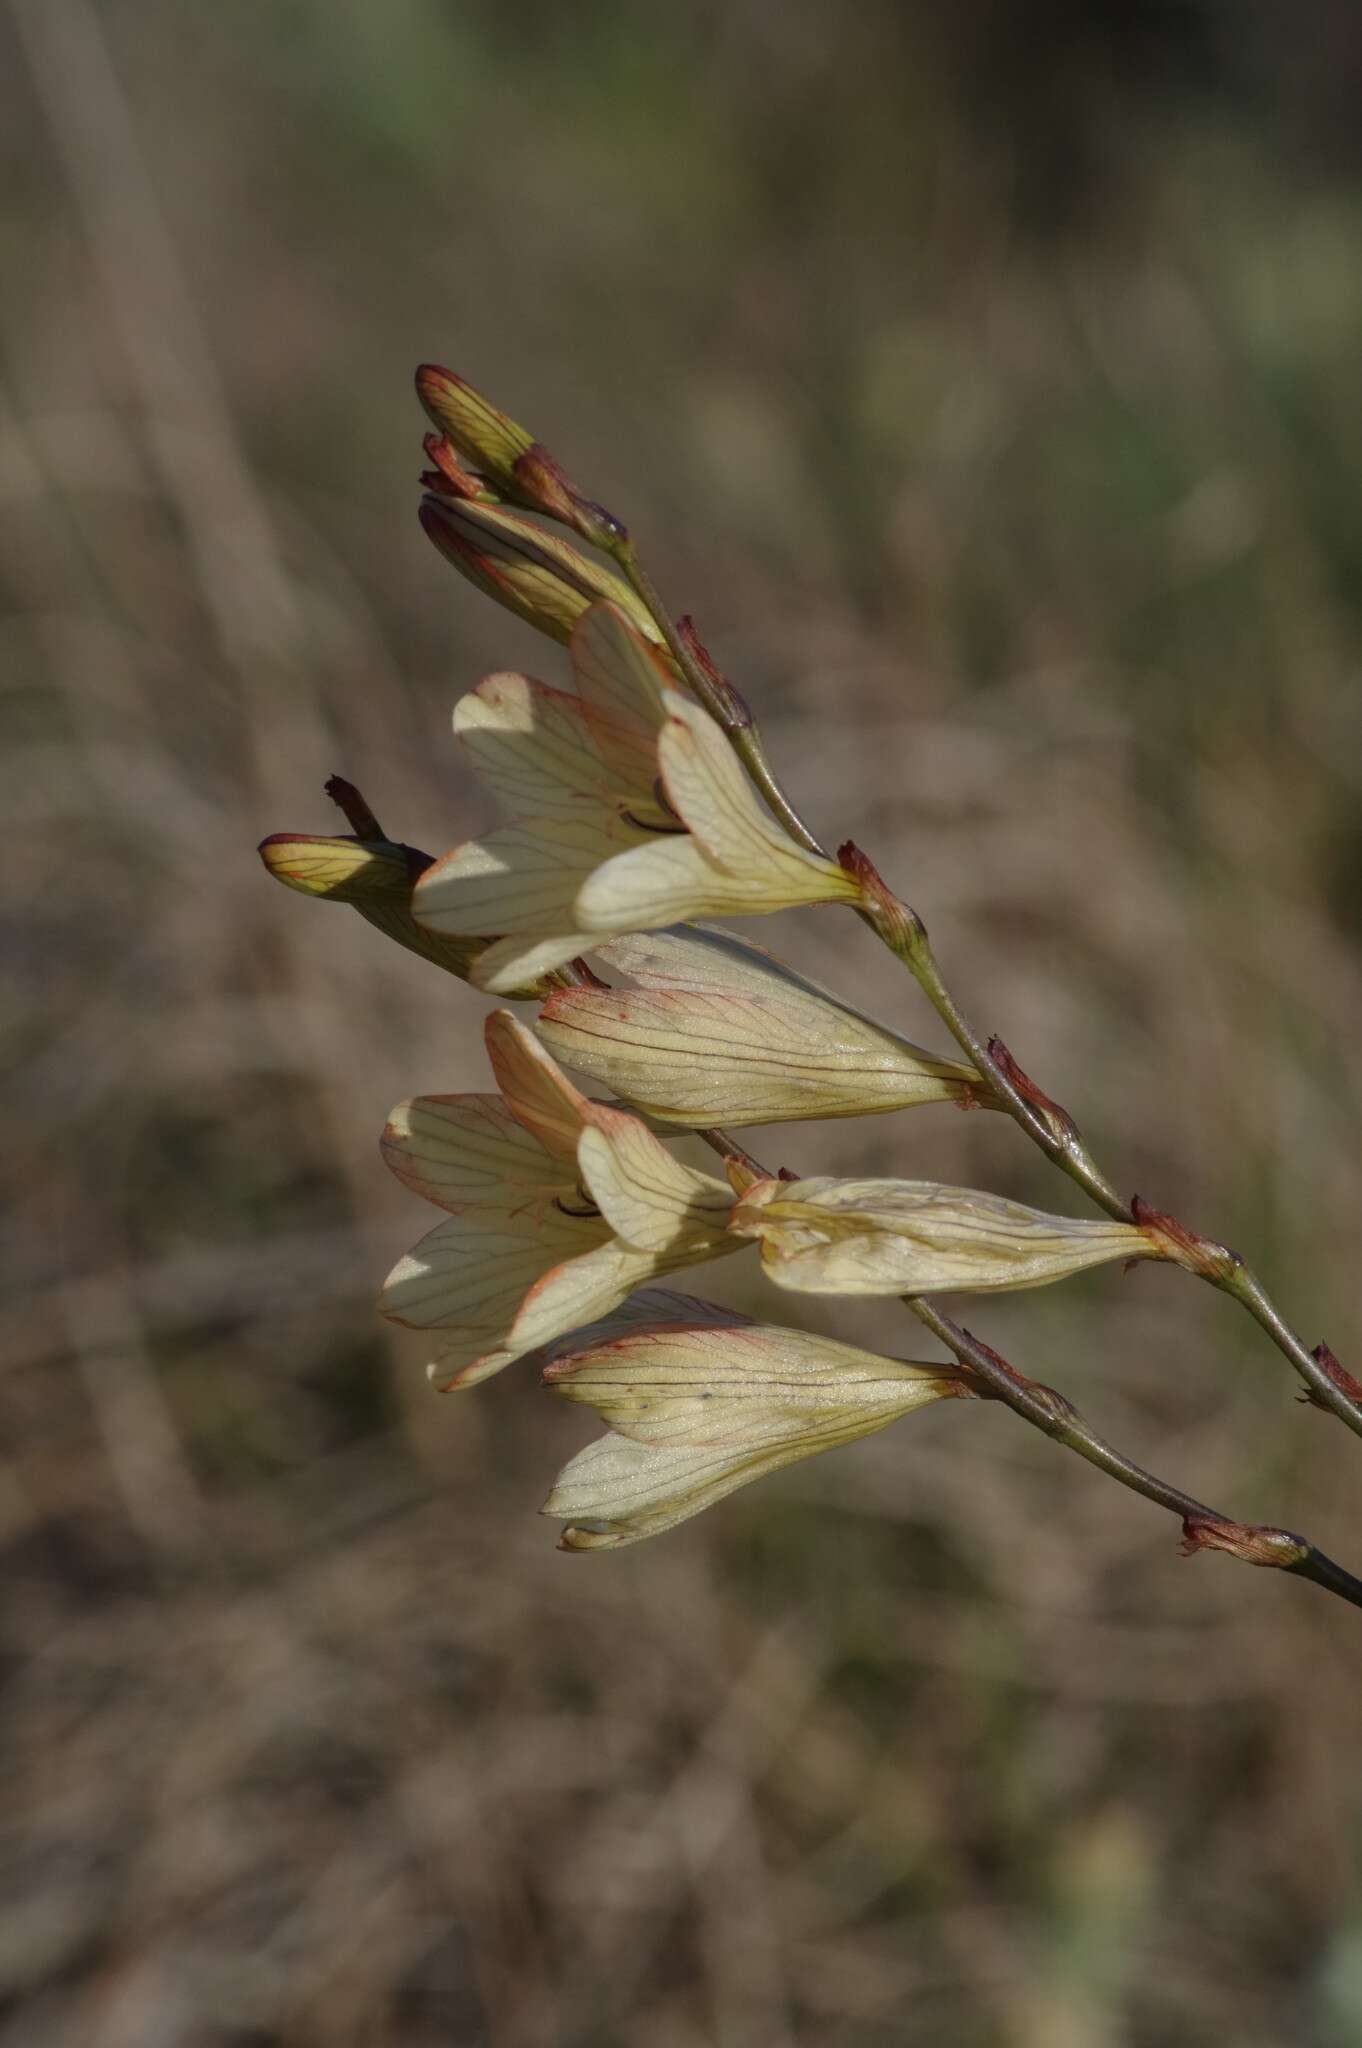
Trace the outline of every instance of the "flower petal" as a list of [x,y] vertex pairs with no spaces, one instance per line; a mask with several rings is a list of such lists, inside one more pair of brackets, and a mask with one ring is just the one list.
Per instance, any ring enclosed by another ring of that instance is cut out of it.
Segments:
[[581,700],[615,727],[646,734],[653,743],[667,718],[663,693],[675,677],[669,655],[636,630],[616,605],[601,601],[585,612],[577,622],[569,644],[573,677]]
[[[557,1057],[661,1120],[697,1127],[867,1114],[934,1101],[978,1099],[983,1093],[976,1074],[958,1061],[937,1057],[848,1007],[760,950],[726,934],[691,929],[613,942],[599,949],[610,961],[652,984],[641,988],[571,988],[552,992],[540,1013],[538,1031]],[[680,979],[690,962],[698,979],[690,985]]]
[[703,916],[745,912],[774,906],[752,905],[748,883],[718,871],[705,859],[694,840],[687,836],[652,839],[605,861],[582,882],[575,895],[571,913],[578,925],[595,934],[622,932]]
[[[478,1336],[478,1351],[506,1341],[528,1292],[559,1265],[591,1250],[607,1236],[608,1228],[598,1217],[567,1216],[548,1201],[517,1214],[476,1209],[444,1220],[392,1269],[380,1297],[381,1312],[391,1320],[419,1329],[450,1327]],[[530,1346],[512,1345],[512,1356]]]
[[481,950],[468,977],[474,986],[489,994],[504,997],[521,997],[542,992],[544,977],[591,949],[595,942],[593,934],[571,931],[559,931],[549,934],[529,934],[506,937]]
[[516,1209],[528,1199],[575,1187],[570,1153],[566,1163],[550,1158],[537,1137],[519,1122],[499,1096],[466,1094],[414,1098],[396,1106],[380,1140],[384,1159],[396,1176],[422,1197],[455,1214],[469,1207]]
[[771,899],[762,906],[771,909],[818,901],[856,901],[861,890],[858,881],[834,862],[799,847],[767,814],[731,746],[714,720],[702,709],[673,690],[664,696],[669,718],[659,741],[659,760],[665,789],[673,807],[710,861],[731,875],[746,879]]
[[441,857],[419,879],[412,902],[418,921],[439,933],[530,934],[549,935],[559,930],[570,932],[575,924],[574,900],[584,879],[615,854],[647,836],[621,816],[603,811],[573,817],[515,823],[467,842]]
[[594,1405],[613,1431],[570,1460],[542,1511],[572,1521],[563,1538],[564,1548],[612,1548],[662,1532],[765,1473],[871,1433],[911,1409],[968,1389],[954,1369],[883,1359],[811,1334],[755,1325],[731,1330],[675,1325],[632,1331],[609,1345],[573,1353],[546,1368],[544,1383],[567,1398]]
[[554,1160],[572,1167],[569,1177],[574,1183],[578,1140],[593,1106],[573,1085],[531,1033],[512,1013],[501,1009],[487,1018],[484,1028],[485,1043],[496,1079],[509,1113]]
[[795,1291],[859,1295],[1022,1289],[1047,1284],[1103,1262],[1160,1256],[1156,1246],[1135,1226],[1105,1219],[1075,1219],[1051,1215],[990,1194],[920,1181],[819,1179],[787,1183],[766,1180],[749,1189],[733,1214],[732,1229],[762,1239],[764,1268],[777,1284]]
[[485,677],[474,690],[455,703],[453,729],[481,776],[514,817],[559,818],[610,805],[614,794],[614,783],[594,737],[589,716],[577,698],[518,674],[502,671]]
[[613,857],[581,884],[573,913],[583,927],[602,934],[644,929],[713,915],[762,914],[813,903],[857,900],[860,885],[837,864],[802,850],[765,816],[741,768],[714,720],[674,692],[666,693],[670,719],[658,743],[664,788],[673,809],[689,829],[686,836],[656,839]]
[[710,1241],[722,1244],[733,1205],[732,1190],[723,1182],[682,1164],[636,1117],[592,1103],[576,1147],[583,1183],[619,1238],[637,1248],[657,1255]]
[[612,1313],[632,1292],[667,1269],[667,1261],[611,1239],[575,1258],[562,1262],[544,1273],[528,1290],[511,1329],[510,1339],[518,1356]]

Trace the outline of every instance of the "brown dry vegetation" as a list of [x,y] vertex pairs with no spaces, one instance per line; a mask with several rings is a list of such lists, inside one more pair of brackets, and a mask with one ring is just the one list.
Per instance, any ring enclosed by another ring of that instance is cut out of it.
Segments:
[[[447,735],[451,699],[493,664],[557,675],[559,655],[457,583],[416,529],[414,362],[446,357],[527,421],[646,539],[656,576],[756,700],[790,786],[828,837],[854,833],[921,912],[968,1003],[1077,1114],[1119,1181],[1251,1251],[1291,1315],[1357,1367],[1361,1104],[1362,199],[1348,134],[1359,56],[1346,7],[1277,44],[1271,8],[1245,5],[1231,50],[1208,7],[1091,28],[1085,9],[975,4],[946,36],[933,8],[530,6],[13,0],[0,10],[0,544],[7,1074],[0,1534],[5,1589],[0,1979],[2,2048],[728,2048],[1350,2042],[1362,2027],[1358,1768],[1359,1616],[1278,1575],[1176,1556],[1176,1526],[994,1410],[953,1405],[741,1495],[669,1538],[615,1558],[563,1558],[534,1508],[586,1426],[515,1368],[474,1396],[440,1401],[371,1305],[380,1276],[430,1220],[380,1169],[374,1137],[400,1095],[483,1084],[480,997],[391,948],[349,913],[272,888],[252,852],[269,829],[329,830],[325,775],[352,774],[393,833],[437,851],[487,819]],[[1122,1446],[1235,1515],[1294,1524],[1358,1567],[1358,1444],[1312,1409],[1247,1319],[1176,1272],[1141,1270],[970,1309],[971,1326],[1078,1402]],[[933,1112],[758,1136],[777,1162],[942,1175],[1064,1208],[1072,1195],[1001,1119]],[[757,932],[927,1037],[916,993],[853,922],[826,912]],[[919,1353],[892,1309],[811,1306],[816,1326]],[[746,1259],[714,1291],[772,1310]]]

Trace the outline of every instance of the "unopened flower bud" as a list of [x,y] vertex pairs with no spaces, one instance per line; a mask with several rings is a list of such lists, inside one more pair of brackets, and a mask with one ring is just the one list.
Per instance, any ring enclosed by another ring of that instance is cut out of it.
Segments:
[[1023,1289],[1051,1283],[1100,1263],[1164,1256],[1142,1231],[1126,1223],[1053,1216],[987,1193],[921,1181],[839,1179],[821,1177],[786,1183],[769,1179],[752,1187],[732,1214],[732,1229],[761,1239],[764,1266],[775,1283],[795,1291],[856,1295],[918,1294],[956,1290],[972,1292]]
[[[461,979],[468,980],[475,961],[490,942],[484,937],[442,935],[416,923],[411,910],[413,884],[430,863],[429,856],[393,841],[366,842],[347,836],[276,833],[265,839],[257,850],[269,874],[300,894],[350,904],[375,927],[404,947]],[[542,983],[521,993],[542,993]]]
[[610,1431],[573,1458],[561,1474],[542,1512],[570,1522],[560,1542],[569,1550],[612,1549],[658,1534],[706,1508],[750,1480],[873,1432],[912,1410],[951,1396],[971,1398],[975,1391],[956,1366],[882,1358],[815,1334],[756,1324],[739,1315],[721,1319],[707,1303],[679,1303],[693,1312],[658,1323],[582,1334],[588,1340],[546,1367],[544,1384],[565,1398],[595,1407]]
[[624,580],[571,545],[498,506],[430,494],[421,502],[421,524],[438,550],[478,588],[531,625],[566,645],[576,623],[593,603],[610,600],[647,639],[660,644],[660,634],[651,616]]
[[595,545],[608,547],[624,535],[619,522],[580,492],[541,443],[496,407],[465,380],[441,366],[426,363],[416,372],[416,390],[425,411],[456,453],[500,498],[563,522]]
[[970,1067],[927,1051],[860,1014],[759,947],[716,928],[691,925],[611,941],[598,949],[607,961],[632,976],[641,987],[571,987],[551,994],[536,1028],[558,1058],[662,1121],[698,1128],[869,1114],[932,1102],[992,1100]]

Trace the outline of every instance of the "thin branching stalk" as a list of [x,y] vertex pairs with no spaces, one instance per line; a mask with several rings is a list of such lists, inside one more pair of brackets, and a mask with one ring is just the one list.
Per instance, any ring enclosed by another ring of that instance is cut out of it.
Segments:
[[[1065,1395],[1019,1372],[997,1352],[944,1314],[926,1297],[903,1296],[903,1304],[956,1358],[980,1384],[980,1389],[1055,1442],[1081,1456],[1112,1479],[1178,1518],[1184,1527],[1184,1549],[1219,1548],[1245,1562],[1289,1571],[1362,1608],[1362,1583],[1301,1534],[1264,1525],[1243,1525],[1139,1465],[1099,1436]],[[712,1129],[696,1133],[721,1156],[759,1174],[767,1172],[722,1130]]]
[[[1125,1201],[1093,1158],[1070,1114],[1035,1091],[1018,1085],[1020,1071],[997,1039],[985,1039],[970,1022],[943,976],[920,916],[891,895],[870,863],[854,848],[847,849],[874,882],[860,915],[893,954],[906,965],[951,1034],[1002,1105],[1030,1139],[1112,1219],[1140,1225],[1139,1204]],[[780,784],[742,697],[727,684],[718,689],[670,617],[631,540],[625,540],[615,556],[648,608],[699,700],[721,724],[769,809],[799,845],[826,858],[826,850]],[[1237,1253],[1198,1237],[1197,1242],[1222,1256],[1188,1268],[1239,1302],[1253,1316],[1308,1387],[1314,1400],[1362,1437],[1362,1410],[1276,1308],[1260,1278]]]

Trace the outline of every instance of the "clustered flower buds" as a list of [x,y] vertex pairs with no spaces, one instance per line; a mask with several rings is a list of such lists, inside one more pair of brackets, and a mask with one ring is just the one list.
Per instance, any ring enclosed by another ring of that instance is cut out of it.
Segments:
[[[919,1407],[1022,1388],[1048,1431],[1079,1426],[1074,1410],[921,1303],[927,1292],[1028,1290],[1112,1261],[1169,1260],[1251,1297],[1236,1255],[1137,1202],[1128,1210],[1090,1170],[1073,1125],[999,1048],[975,1041],[934,972],[923,926],[852,844],[831,860],[789,809],[740,699],[713,667],[691,625],[667,618],[619,522],[583,494],[536,439],[451,371],[424,365],[416,386],[432,425],[420,522],[442,556],[480,589],[568,650],[569,675],[555,686],[515,672],[490,674],[454,706],[455,738],[508,819],[434,859],[385,838],[356,790],[333,783],[355,835],[272,834],[259,849],[268,871],[296,892],[349,903],[387,936],[484,991],[541,1004],[532,1025],[501,1008],[487,1018],[484,1037],[498,1092],[417,1097],[394,1109],[381,1143],[392,1172],[445,1216],[393,1269],[381,1294],[384,1315],[429,1334],[429,1375],[442,1390],[467,1388],[534,1352],[554,1393],[597,1409],[608,1432],[568,1461],[546,1503],[570,1549],[611,1549],[667,1530],[754,1478],[875,1431]],[[987,1192],[913,1179],[772,1176],[726,1135],[729,1128],[945,1105],[1009,1108],[1052,1154],[1066,1150],[1109,1213],[1090,1221],[1046,1213]],[[949,1056],[927,1050],[712,920],[839,903],[857,910],[921,981],[961,1049]],[[788,1293],[906,1297],[957,1353],[951,1363],[886,1358],[657,1289],[658,1278],[742,1251],[757,1241],[764,1275]],[[1178,1495],[1189,1544],[1309,1572],[1316,1556],[1302,1538],[1243,1526]],[[1336,1361],[1306,1358],[1304,1376],[1328,1406],[1350,1398]],[[696,1169],[670,1146],[697,1131],[726,1159],[726,1177]],[[563,1067],[612,1092],[609,1101],[585,1096]],[[595,555],[543,527],[543,518],[569,528]]]

